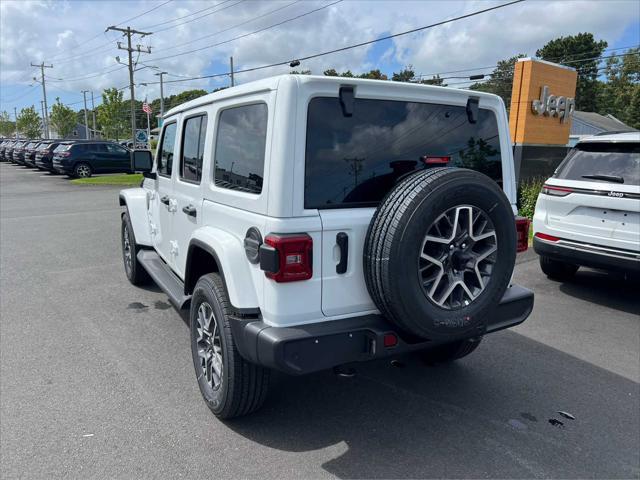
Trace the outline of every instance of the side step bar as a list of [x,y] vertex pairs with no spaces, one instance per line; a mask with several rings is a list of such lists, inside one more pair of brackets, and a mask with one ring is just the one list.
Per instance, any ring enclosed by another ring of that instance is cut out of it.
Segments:
[[137,255],[137,259],[154,281],[167,295],[172,303],[179,309],[185,308],[191,297],[184,294],[184,284],[174,273],[170,268],[154,250],[141,249]]

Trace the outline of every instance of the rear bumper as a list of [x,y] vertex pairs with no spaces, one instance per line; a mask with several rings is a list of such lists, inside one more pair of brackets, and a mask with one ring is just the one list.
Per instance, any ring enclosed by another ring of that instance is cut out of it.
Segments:
[[583,243],[566,240],[561,240],[557,242],[553,242],[534,237],[533,242],[533,246],[535,251],[538,255],[547,257],[552,259],[569,263],[598,269],[631,272],[640,272],[640,251],[635,251],[614,249]]
[[[395,327],[380,315],[368,315],[293,327],[272,327],[259,320],[250,320],[234,318],[231,324],[234,339],[241,355],[249,361],[270,368],[297,375],[309,373],[348,363],[366,361],[407,352],[426,349],[439,345],[431,341],[422,341],[410,343],[402,338]],[[483,335],[518,325],[526,319],[533,309],[534,297],[533,292],[517,285],[513,285],[507,291],[493,314],[489,316],[487,326],[478,334]],[[388,333],[397,336],[397,345],[385,348],[384,338]]]

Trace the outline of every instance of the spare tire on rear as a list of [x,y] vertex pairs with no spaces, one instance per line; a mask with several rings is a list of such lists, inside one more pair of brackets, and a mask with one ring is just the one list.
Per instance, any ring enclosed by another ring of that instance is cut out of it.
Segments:
[[486,323],[508,287],[515,262],[516,248],[516,231],[512,207],[500,187],[487,176],[472,170],[453,168],[438,168],[415,173],[401,181],[381,202],[370,224],[364,248],[364,269],[367,288],[378,309],[393,323],[409,334],[436,341],[450,341],[467,336],[482,335],[486,329]]

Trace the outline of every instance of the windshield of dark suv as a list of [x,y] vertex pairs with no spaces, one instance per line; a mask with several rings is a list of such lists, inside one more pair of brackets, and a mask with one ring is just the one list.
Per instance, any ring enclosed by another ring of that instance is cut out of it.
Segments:
[[416,170],[446,166],[469,168],[483,173],[501,184],[502,175],[499,130],[494,112],[480,108],[476,123],[470,123],[466,107],[437,104],[355,98],[353,116],[344,116],[339,98],[329,97],[316,97],[309,102],[307,121],[305,176],[305,208],[324,208],[374,206],[391,190],[400,178]]
[[640,143],[593,143],[580,143],[570,152],[557,169],[554,176],[561,179],[588,181],[599,181],[635,185],[640,185]]

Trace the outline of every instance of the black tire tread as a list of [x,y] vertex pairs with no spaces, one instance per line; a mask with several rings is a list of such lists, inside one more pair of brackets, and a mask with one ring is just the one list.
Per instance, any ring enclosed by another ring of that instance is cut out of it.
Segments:
[[219,274],[211,273],[200,278],[195,288],[199,289],[199,284],[204,283],[212,292],[219,303],[223,313],[223,328],[221,329],[225,336],[225,346],[229,350],[226,360],[229,364],[227,372],[232,372],[227,376],[228,388],[226,403],[220,412],[214,412],[218,418],[228,419],[249,414],[261,407],[267,397],[270,377],[270,370],[247,361],[239,353],[231,333],[231,328],[229,324],[229,318],[234,312],[228,297],[224,283]]
[[[127,209],[122,215],[122,229],[126,222],[129,232],[130,242],[133,248],[132,256],[133,254],[132,277],[127,276],[130,283],[137,286],[149,283],[151,279],[149,275],[142,265],[139,262],[137,258],[137,254],[141,247],[136,242],[135,235],[128,211]],[[126,275],[126,268],[125,273]]]
[[539,259],[541,269],[546,276],[553,280],[562,281],[571,280],[580,266],[548,258],[550,257],[540,256]]
[[481,343],[482,337],[462,340],[439,346],[421,353],[422,360],[429,364],[438,364],[450,362],[467,356],[476,350]]

